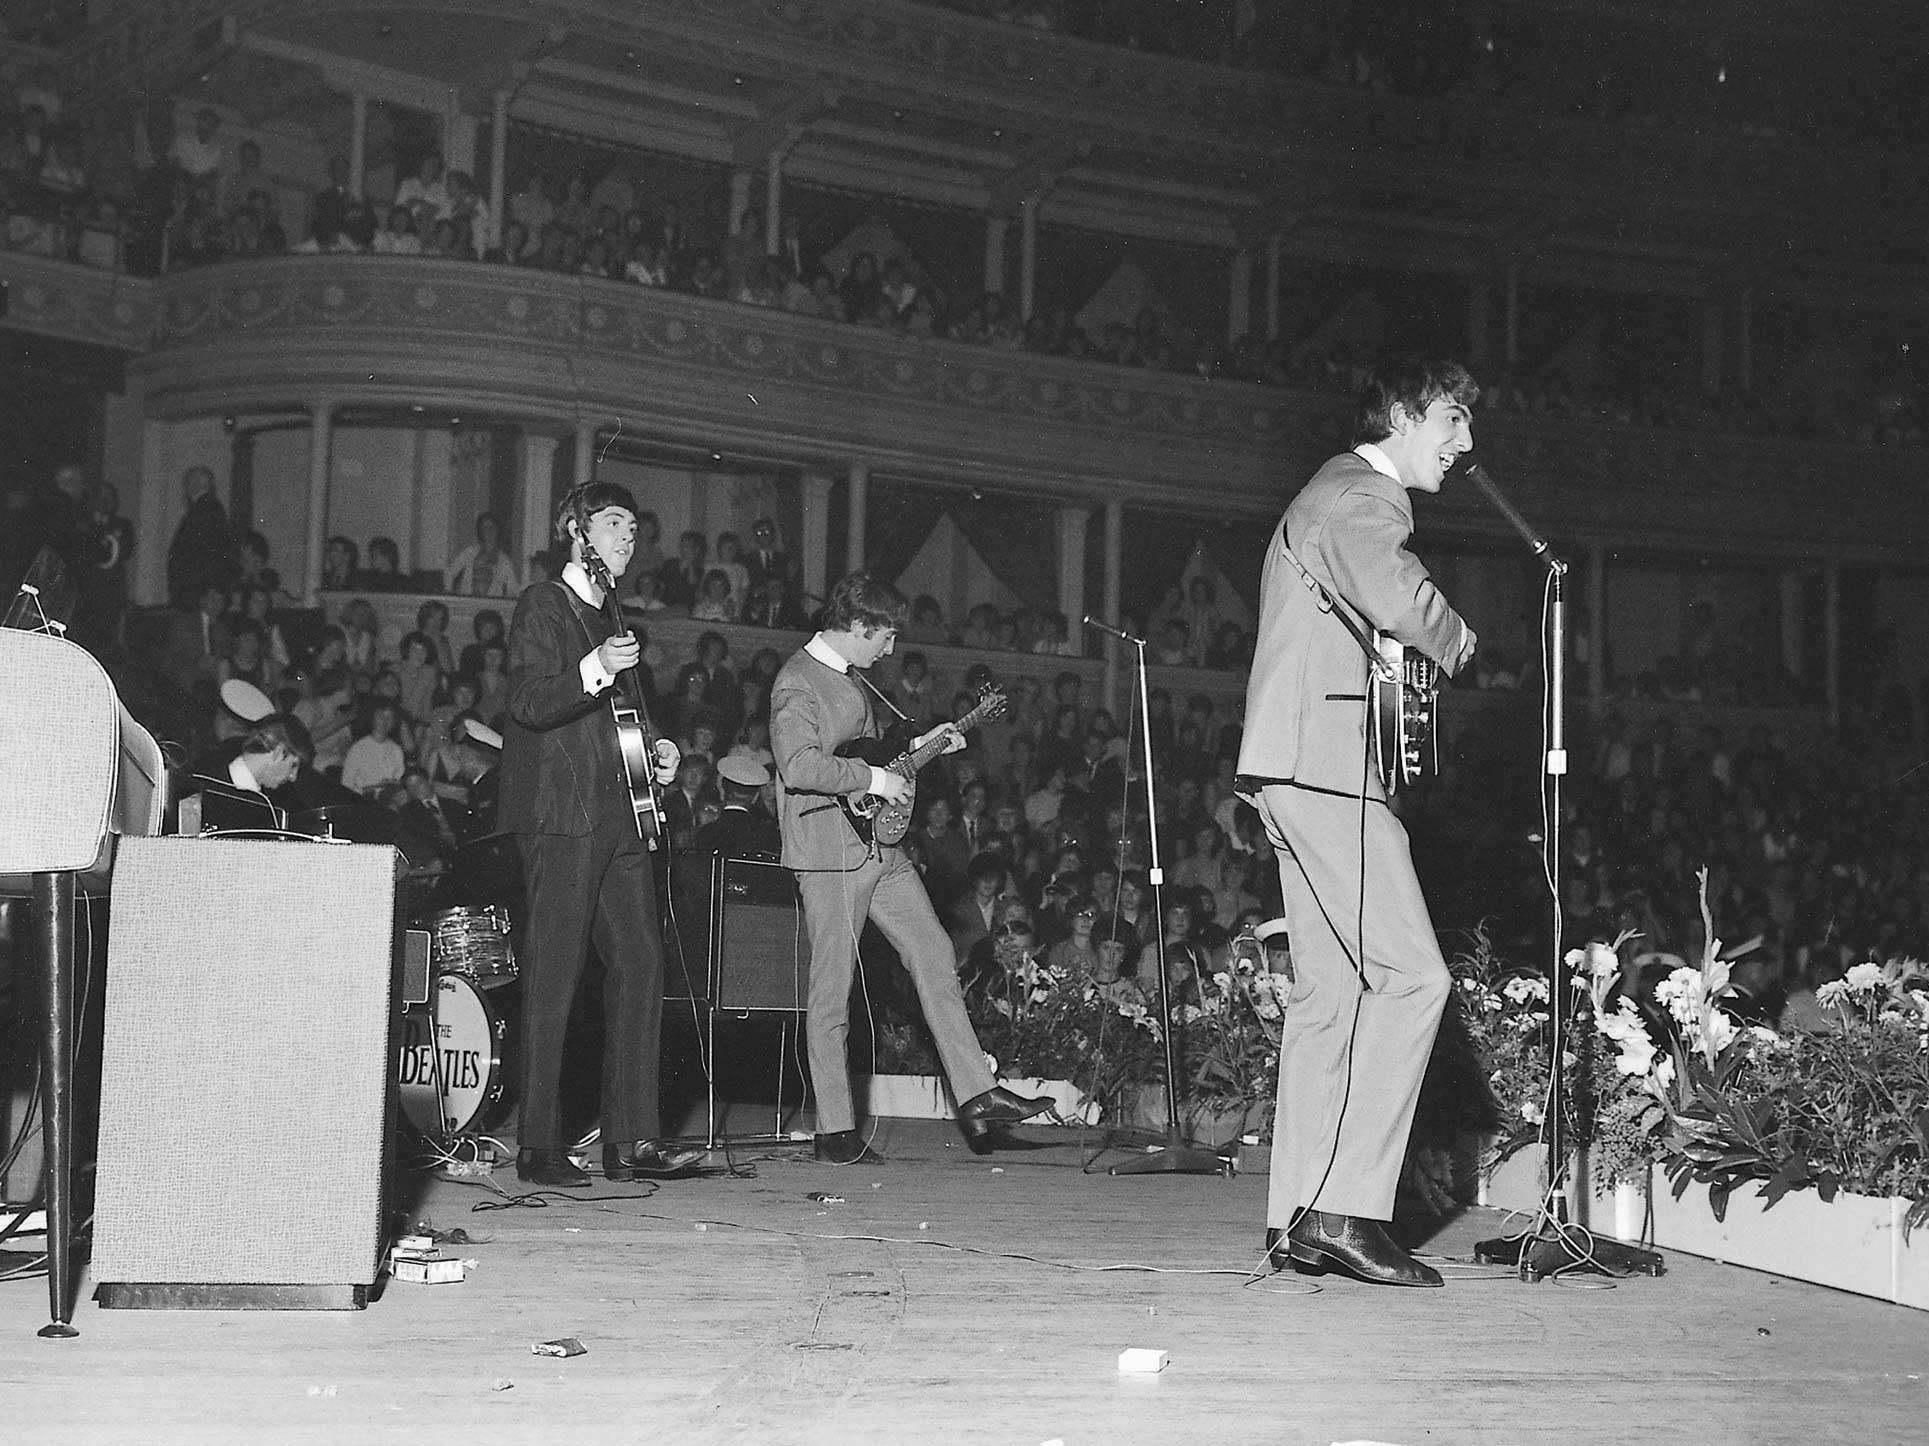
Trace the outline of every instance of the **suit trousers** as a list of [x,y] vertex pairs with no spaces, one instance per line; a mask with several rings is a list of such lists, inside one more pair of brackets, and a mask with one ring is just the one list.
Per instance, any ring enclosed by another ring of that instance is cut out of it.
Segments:
[[523,995],[520,1147],[543,1149],[562,1148],[561,1079],[565,1041],[571,1009],[592,942],[603,965],[604,1044],[601,1079],[602,1138],[612,1144],[656,1137],[659,1131],[659,1064],[663,985],[663,953],[650,857],[630,822],[608,822],[589,835],[520,834],[528,915],[519,967]]
[[1284,1016],[1267,1223],[1288,1229],[1303,1208],[1389,1221],[1422,1079],[1451,984],[1413,866],[1405,829],[1384,803],[1271,784],[1260,794],[1260,809],[1278,856],[1296,982]]
[[898,953],[911,978],[955,1099],[961,1102],[992,1088],[995,1083],[965,1009],[957,976],[953,943],[936,917],[920,876],[899,847],[890,847],[848,872],[798,872],[811,949],[806,1040],[820,1134],[856,1128],[848,1064],[849,1011],[859,936],[868,917]]

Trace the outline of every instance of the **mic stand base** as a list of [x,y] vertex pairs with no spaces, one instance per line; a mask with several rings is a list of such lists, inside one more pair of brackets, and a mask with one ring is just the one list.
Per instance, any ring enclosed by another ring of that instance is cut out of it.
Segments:
[[[1145,1151],[1110,1167],[1107,1173],[1115,1176],[1189,1174],[1212,1174],[1230,1177],[1236,1172],[1232,1156],[1190,1145],[1180,1136],[1169,1132],[1162,1135],[1141,1135]],[[1106,1149],[1120,1147],[1120,1137],[1132,1132],[1120,1132],[1107,1137]]]
[[1582,1271],[1614,1276],[1645,1275],[1658,1278],[1666,1271],[1663,1257],[1657,1252],[1587,1232],[1567,1222],[1564,1200],[1559,1200],[1552,1211],[1544,1212],[1531,1232],[1523,1236],[1495,1238],[1478,1242],[1473,1253],[1479,1263],[1517,1266],[1521,1280],[1536,1283],[1556,1274]]

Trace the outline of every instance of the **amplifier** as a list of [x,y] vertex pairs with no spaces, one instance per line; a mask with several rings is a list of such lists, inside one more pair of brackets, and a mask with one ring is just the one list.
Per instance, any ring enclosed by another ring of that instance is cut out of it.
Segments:
[[669,904],[665,915],[666,999],[685,1000],[728,1012],[804,1012],[808,995],[809,944],[795,875],[780,864],[685,851],[671,857],[669,871]]

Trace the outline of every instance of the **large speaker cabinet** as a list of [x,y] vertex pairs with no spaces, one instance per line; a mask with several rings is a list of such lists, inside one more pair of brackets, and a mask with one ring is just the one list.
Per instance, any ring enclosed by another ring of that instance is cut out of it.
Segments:
[[691,1000],[727,1013],[804,1012],[808,995],[810,950],[795,875],[781,864],[684,851],[670,859],[670,908],[665,911],[666,955],[666,998]]
[[354,1309],[365,1305],[383,1246],[383,1165],[392,1107],[391,1035],[398,940],[396,851],[383,846],[150,837],[123,842],[113,890],[104,1032],[93,1268],[104,1307]]

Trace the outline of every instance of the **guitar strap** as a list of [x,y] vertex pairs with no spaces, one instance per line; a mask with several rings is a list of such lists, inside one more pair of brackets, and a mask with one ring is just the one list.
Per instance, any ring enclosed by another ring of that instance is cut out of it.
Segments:
[[[852,668],[850,673],[874,699],[884,704],[902,723],[910,721],[889,696],[877,688],[862,671]],[[867,733],[875,728],[876,713],[867,699]]]
[[1307,589],[1314,593],[1320,610],[1336,616],[1356,642],[1369,662],[1370,670],[1385,682],[1395,681],[1391,666],[1380,654],[1358,622],[1354,619],[1350,605],[1343,607],[1337,604],[1335,598],[1299,560],[1282,534],[1281,545],[1283,554],[1297,572]]

